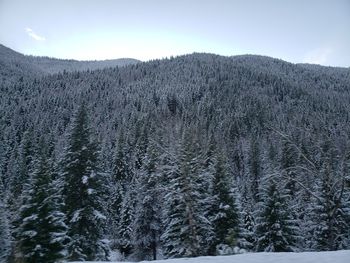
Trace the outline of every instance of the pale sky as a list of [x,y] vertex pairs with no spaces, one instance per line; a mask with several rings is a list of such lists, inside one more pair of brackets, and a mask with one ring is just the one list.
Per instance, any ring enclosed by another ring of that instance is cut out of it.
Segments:
[[350,0],[174,0],[0,0],[0,43],[17,51],[25,54],[84,60],[109,59],[128,57],[144,60],[173,56],[195,52],[206,52],[224,55],[257,54],[270,56],[296,63],[300,62],[350,67]]

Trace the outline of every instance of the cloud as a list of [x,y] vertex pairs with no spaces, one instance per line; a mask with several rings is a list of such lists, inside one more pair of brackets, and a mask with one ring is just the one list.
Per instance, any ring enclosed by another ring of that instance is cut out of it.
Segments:
[[303,59],[303,63],[320,64],[324,65],[328,60],[329,56],[333,53],[333,50],[330,48],[317,48],[310,51],[305,55]]
[[45,41],[46,39],[46,38],[35,33],[32,29],[27,27],[28,28],[25,28],[26,33],[32,38],[37,41]]

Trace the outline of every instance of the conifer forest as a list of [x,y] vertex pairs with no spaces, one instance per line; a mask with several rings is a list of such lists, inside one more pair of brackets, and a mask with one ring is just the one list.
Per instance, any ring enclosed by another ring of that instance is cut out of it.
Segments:
[[145,62],[129,59],[100,62],[81,62],[23,55],[0,45],[0,262],[19,263],[48,263],[71,261],[108,261],[116,250],[124,260],[134,261],[230,254],[245,252],[282,252],[327,251],[350,249],[350,69],[306,64],[294,64],[265,56],[247,55],[228,57],[204,53],[197,53]]

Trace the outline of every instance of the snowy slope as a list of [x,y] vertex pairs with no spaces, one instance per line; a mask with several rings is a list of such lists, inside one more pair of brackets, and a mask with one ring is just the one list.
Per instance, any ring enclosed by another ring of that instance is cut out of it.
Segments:
[[[193,258],[175,259],[152,261],[152,263],[236,263],[234,262],[241,263],[350,263],[350,250],[341,250],[343,251],[319,252],[313,252],[291,253],[251,253],[228,256],[204,257]],[[145,262],[150,262],[150,261],[142,261]]]

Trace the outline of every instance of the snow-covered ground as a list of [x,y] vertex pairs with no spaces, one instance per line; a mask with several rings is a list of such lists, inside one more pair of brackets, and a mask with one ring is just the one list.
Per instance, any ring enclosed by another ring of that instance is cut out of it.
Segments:
[[320,252],[313,252],[291,253],[250,253],[228,256],[204,257],[164,260],[152,261],[152,263],[237,263],[303,263],[350,263],[350,250],[341,250],[343,251]]

